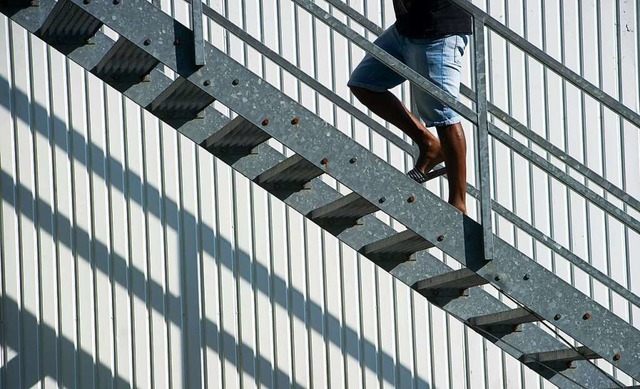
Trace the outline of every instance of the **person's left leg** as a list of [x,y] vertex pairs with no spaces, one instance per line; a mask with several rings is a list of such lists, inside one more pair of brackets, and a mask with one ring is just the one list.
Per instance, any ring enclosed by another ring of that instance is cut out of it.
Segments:
[[[460,123],[461,117],[453,110],[426,92],[414,87],[412,94],[419,112],[427,127],[436,127],[441,144],[441,149],[446,166],[449,185],[449,203],[466,214],[466,141],[463,128]],[[455,98],[459,96],[460,78],[460,73],[462,65],[462,56],[466,45],[467,37],[455,35],[436,39],[411,40],[411,46],[406,52],[408,65],[414,69]]]

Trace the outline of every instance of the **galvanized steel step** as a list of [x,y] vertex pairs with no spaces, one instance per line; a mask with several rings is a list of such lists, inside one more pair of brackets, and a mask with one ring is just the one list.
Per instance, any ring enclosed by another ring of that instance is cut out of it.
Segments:
[[175,81],[146,108],[159,118],[173,125],[176,122],[183,122],[197,118],[200,113],[208,106],[216,100],[199,87],[182,77],[178,77]]
[[420,251],[433,247],[433,245],[422,237],[410,230],[406,230],[393,236],[365,246],[360,252],[364,255],[375,261],[405,261],[415,259],[414,254]]
[[89,39],[94,36],[103,24],[100,20],[87,13],[82,9],[73,3],[65,1],[59,1],[54,8],[40,29],[38,35],[62,52],[66,54],[74,48],[88,43]]
[[92,70],[92,73],[104,80],[120,91],[124,91],[134,84],[141,82],[147,81],[146,76],[159,64],[158,60],[128,40],[120,37],[108,52]]
[[487,315],[473,317],[468,319],[467,323],[472,327],[496,334],[497,333],[503,334],[506,333],[521,331],[521,325],[525,323],[535,322],[540,320],[537,316],[524,308],[520,307],[511,310]]
[[535,353],[523,355],[520,359],[522,362],[537,370],[546,370],[544,369],[559,370],[573,368],[576,361],[598,359],[600,356],[586,347],[582,346],[581,347]]
[[298,191],[307,188],[309,182],[323,174],[324,171],[311,162],[296,154],[269,170],[257,177],[255,182],[267,189],[273,191]]
[[468,268],[464,268],[459,270],[451,272],[416,282],[413,286],[414,289],[426,297],[430,298],[447,297],[459,297],[467,294],[468,289],[477,286],[483,285],[489,282]]
[[315,222],[321,225],[332,225],[351,226],[356,224],[358,220],[365,216],[375,212],[379,210],[379,208],[362,197],[358,193],[353,192],[331,203],[312,211],[308,216]]
[[202,146],[216,156],[237,155],[245,155],[252,152],[254,148],[271,138],[267,133],[242,117],[238,116],[228,124],[205,141]]

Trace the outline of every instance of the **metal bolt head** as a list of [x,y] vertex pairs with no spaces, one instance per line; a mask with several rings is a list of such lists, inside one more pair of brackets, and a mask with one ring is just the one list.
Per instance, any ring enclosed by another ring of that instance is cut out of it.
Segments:
[[232,85],[235,86],[239,85],[240,81],[238,79],[234,79],[232,82]]
[[326,157],[322,159],[321,162],[322,165],[327,165],[329,161],[328,158],[327,159]]
[[621,355],[618,353],[617,353],[613,356],[613,360],[615,361],[619,361],[621,359]]
[[583,320],[589,320],[591,318],[591,314],[588,312],[583,315]]
[[262,121],[262,125],[264,126],[268,126],[270,124],[270,120],[267,118],[266,118]]
[[116,5],[120,4],[121,2],[121,0],[113,0],[113,4]]
[[91,0],[85,0],[82,2],[86,5],[90,4],[91,2]]
[[151,44],[151,40],[148,38],[146,39],[145,39],[143,43],[145,46],[149,46]]
[[211,85],[211,80],[208,80],[208,79],[204,81],[203,84],[204,86],[208,86]]
[[528,273],[524,275],[523,278],[525,280],[529,280],[531,278],[530,273],[529,275]]
[[496,275],[494,279],[496,280],[494,281],[501,281],[502,279],[500,275]]
[[349,162],[352,164],[356,163],[357,161],[357,157],[352,157],[354,158],[351,158]]
[[444,241],[445,237],[444,235],[440,235],[437,237],[437,241],[440,242]]
[[385,197],[381,197],[379,200],[379,204],[380,202],[381,204],[385,202],[386,200],[386,198]]
[[562,316],[561,314],[557,314],[554,316],[554,320],[560,320]]
[[408,198],[407,202],[408,200],[408,203],[412,203],[415,202],[416,199],[414,195],[412,195]]
[[294,125],[298,125],[300,121],[300,118],[296,116],[297,117],[295,117],[291,120],[291,124]]

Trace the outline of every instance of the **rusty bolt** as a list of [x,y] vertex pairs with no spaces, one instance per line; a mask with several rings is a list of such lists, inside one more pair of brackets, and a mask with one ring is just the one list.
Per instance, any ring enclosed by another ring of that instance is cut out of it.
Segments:
[[529,280],[530,278],[530,273],[529,275],[528,273],[524,275],[523,278],[525,280]]
[[616,353],[613,358],[614,361],[619,361],[621,359],[621,355],[618,353]]
[[232,82],[232,85],[235,86],[239,85],[239,81],[240,82],[238,79],[234,79]]
[[174,45],[178,46],[179,44],[180,46],[181,42],[179,38],[176,38],[174,41]]
[[554,320],[560,320],[562,316],[561,314],[557,314],[554,316]]
[[440,235],[437,238],[437,240],[438,242],[442,242],[445,238],[445,236],[444,235]]
[[208,80],[208,79],[204,81],[203,84],[204,86],[208,86],[211,85],[211,80]]
[[297,117],[295,117],[291,120],[291,124],[294,125],[298,125],[300,121],[299,117],[295,116]]
[[329,161],[328,158],[327,159],[326,157],[322,159],[321,162],[322,165],[327,165]]
[[385,202],[386,200],[386,198],[385,197],[381,197],[379,200],[379,204],[380,202],[381,204]]
[[352,157],[354,158],[351,158],[349,162],[352,164],[356,163],[357,161],[357,157]]
[[583,315],[583,320],[587,320],[591,318],[591,314],[588,312]]
[[264,126],[268,126],[270,124],[270,120],[267,118],[266,118],[262,121],[262,125]]
[[151,40],[148,38],[146,39],[145,39],[143,43],[145,46],[149,46],[151,44]]
[[407,202],[408,200],[408,203],[412,203],[415,202],[416,199],[414,195],[412,195],[408,198]]

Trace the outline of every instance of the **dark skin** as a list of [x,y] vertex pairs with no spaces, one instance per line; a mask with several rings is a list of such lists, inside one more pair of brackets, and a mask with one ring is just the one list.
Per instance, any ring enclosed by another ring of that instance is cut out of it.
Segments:
[[375,92],[361,87],[351,87],[351,91],[359,101],[380,117],[396,126],[410,137],[419,146],[420,154],[416,162],[416,168],[426,174],[438,164],[444,161],[447,171],[449,187],[449,203],[466,215],[466,142],[463,128],[460,123],[437,128],[438,137],[434,136],[421,122],[416,116],[411,113],[397,97],[390,92]]

